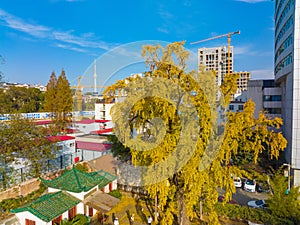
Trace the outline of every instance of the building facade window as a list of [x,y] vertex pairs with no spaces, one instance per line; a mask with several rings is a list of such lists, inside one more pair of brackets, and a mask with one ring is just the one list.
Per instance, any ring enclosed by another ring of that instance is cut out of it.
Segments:
[[52,221],[52,225],[60,224],[60,223],[62,220],[62,215],[60,215],[60,216],[53,220]]
[[25,225],[34,225],[37,223],[35,221],[27,219],[25,219]]
[[281,108],[266,108],[264,109],[266,113],[271,114],[281,114]]
[[234,105],[229,105],[229,110],[234,110]]
[[[285,2],[285,0],[281,0],[283,1],[278,0],[276,0],[276,7],[277,9],[275,15],[275,21],[277,21],[278,14],[282,7]],[[278,6],[278,1],[279,1],[280,1],[279,5]]]
[[286,22],[280,31],[277,37],[275,42],[275,46],[277,46],[277,44],[288,30],[294,23],[294,17],[292,14],[289,19]]
[[293,57],[292,58],[292,53],[289,54],[289,55],[284,58],[284,59],[279,62],[275,68],[275,73],[277,73],[282,69],[288,65],[292,63]]
[[[276,24],[276,25],[278,28],[284,19],[287,14],[288,16],[288,14],[290,10],[294,5],[295,4],[295,0],[289,0],[289,1],[282,12]],[[277,31],[276,30],[275,36],[277,35]]]
[[241,111],[245,108],[244,107],[243,105],[238,105],[238,110]]
[[68,216],[69,220],[71,220],[76,216],[77,212],[77,208],[75,205],[73,208],[68,211]]
[[275,62],[277,59],[284,51],[286,49],[291,45],[293,44],[293,35],[291,34],[281,45],[276,52],[275,57]]
[[263,97],[263,101],[281,101],[282,97],[281,95],[266,95]]

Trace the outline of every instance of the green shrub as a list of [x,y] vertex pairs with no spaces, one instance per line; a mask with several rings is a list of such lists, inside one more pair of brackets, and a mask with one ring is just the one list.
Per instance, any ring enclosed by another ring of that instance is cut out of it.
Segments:
[[90,222],[89,221],[88,217],[82,214],[79,214],[75,216],[72,221],[72,224],[81,225],[86,225]]
[[266,225],[281,225],[283,224],[288,225],[292,225],[296,224],[292,221],[288,219],[284,218],[277,218],[279,217],[274,216],[267,210],[250,208],[246,206],[242,206],[234,204],[223,204],[219,203],[215,205],[215,208],[219,216],[226,217],[231,219],[244,220],[249,220],[253,222],[258,222],[263,223]]
[[40,188],[37,190],[32,192],[26,196],[25,197],[21,196],[19,196],[15,198],[6,199],[0,202],[0,208],[1,212],[9,212],[9,210],[17,208],[23,205],[27,202],[29,202],[38,197],[42,195],[47,188],[47,187],[42,184],[40,184]]
[[89,169],[88,168],[87,163],[83,162],[85,163],[77,163],[75,166],[76,169],[81,171],[84,172],[88,172]]
[[121,199],[122,195],[119,190],[114,190],[109,193],[108,194],[119,199]]

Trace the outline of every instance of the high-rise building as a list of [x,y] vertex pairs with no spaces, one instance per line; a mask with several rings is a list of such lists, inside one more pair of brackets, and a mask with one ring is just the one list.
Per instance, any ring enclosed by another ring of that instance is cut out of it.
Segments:
[[[198,66],[202,65],[204,66],[206,71],[213,70],[216,72],[216,83],[219,87],[221,85],[224,79],[225,74],[229,73],[228,72],[228,50],[224,45],[223,47],[205,48],[199,48],[198,51]],[[233,48],[231,45],[230,50],[230,73],[232,73],[233,69]]]
[[276,85],[280,86],[282,91],[282,103],[281,112],[284,123],[283,132],[288,141],[288,145],[285,153],[286,159],[291,169],[294,185],[300,185],[300,47],[300,1],[296,0],[275,0],[275,43],[274,48],[275,52],[274,61],[274,70]]
[[[224,47],[216,47],[212,48],[202,48],[198,49],[198,66],[203,66],[206,71],[214,70],[216,74],[216,85],[219,86],[223,83],[225,75],[228,73],[228,48]],[[237,80],[237,84],[238,88],[235,95],[232,96],[232,100],[233,100],[240,95],[245,91],[247,90],[248,82],[250,79],[250,72],[243,71],[241,72],[234,72],[233,69],[233,61],[234,63],[233,56],[234,56],[233,51],[233,46],[231,46],[230,49],[230,60],[229,64],[230,68],[230,74],[238,74],[239,76]]]

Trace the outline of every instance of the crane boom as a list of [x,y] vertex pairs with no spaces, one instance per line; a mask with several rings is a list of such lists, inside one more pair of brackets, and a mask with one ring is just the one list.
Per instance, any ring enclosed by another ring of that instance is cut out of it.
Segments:
[[230,49],[231,35],[238,34],[240,34],[240,31],[239,30],[234,32],[229,32],[229,33],[216,36],[202,40],[190,43],[191,44],[195,44],[208,41],[211,40],[217,39],[220,38],[227,36],[228,44],[227,55],[228,53],[227,60],[228,61],[227,64],[228,74],[230,74],[231,64],[230,56],[231,52],[230,54]]
[[235,34],[240,34],[240,31],[234,31],[236,32],[231,32],[229,33],[216,36],[202,40],[194,42],[189,43],[191,44],[195,44],[208,41],[211,40],[217,39],[223,37],[227,36],[228,37]]

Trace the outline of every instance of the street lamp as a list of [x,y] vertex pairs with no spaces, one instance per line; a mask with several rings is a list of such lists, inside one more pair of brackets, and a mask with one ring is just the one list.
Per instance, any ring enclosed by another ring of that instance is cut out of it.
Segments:
[[288,168],[288,192],[290,192],[290,164],[284,163],[283,166],[287,166]]

